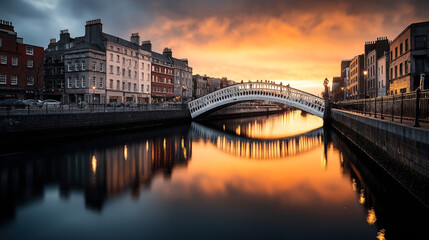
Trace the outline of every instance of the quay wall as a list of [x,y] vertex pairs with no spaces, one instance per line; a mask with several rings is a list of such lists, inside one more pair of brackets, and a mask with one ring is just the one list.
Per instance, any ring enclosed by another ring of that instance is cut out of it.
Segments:
[[416,128],[409,125],[397,123],[384,119],[376,119],[349,112],[336,109],[332,109],[330,118],[331,126],[337,130],[347,139],[377,163],[384,169],[394,178],[427,206],[429,206],[429,194],[426,193],[429,188],[429,130],[421,128]]

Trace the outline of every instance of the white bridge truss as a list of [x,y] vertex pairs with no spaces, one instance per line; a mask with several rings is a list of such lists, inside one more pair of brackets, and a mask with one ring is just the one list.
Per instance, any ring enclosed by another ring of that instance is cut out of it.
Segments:
[[216,91],[189,102],[188,105],[192,119],[202,114],[225,105],[233,104],[237,102],[258,100],[269,101],[280,103],[297,108],[319,117],[323,118],[325,107],[325,101],[324,99],[297,89],[286,86],[273,83],[263,82],[249,82],[238,84],[225,88]]

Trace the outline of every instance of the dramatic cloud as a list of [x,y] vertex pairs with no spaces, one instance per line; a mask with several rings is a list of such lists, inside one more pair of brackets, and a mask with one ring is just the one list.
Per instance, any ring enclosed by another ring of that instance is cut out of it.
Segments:
[[103,0],[88,1],[84,0],[21,0],[1,1],[0,17],[13,22],[18,33],[25,41],[46,47],[50,38],[57,37],[60,29],[69,29],[73,37],[83,35],[85,20],[101,18],[105,32],[128,39],[132,32],[139,32],[142,39],[152,41],[155,50],[161,52],[164,47],[172,47],[174,56],[189,59],[195,73],[221,77],[225,76],[234,80],[283,80],[304,86],[314,85],[315,89],[320,87],[322,79],[339,75],[339,64],[342,59],[349,59],[363,52],[364,41],[374,40],[382,35],[392,39],[411,23],[429,20],[427,14],[429,2],[420,0],[408,1],[391,0],[373,1],[368,0],[356,1],[329,0],[325,1],[265,0],[183,0],[154,0],[150,1],[127,0],[123,1]]

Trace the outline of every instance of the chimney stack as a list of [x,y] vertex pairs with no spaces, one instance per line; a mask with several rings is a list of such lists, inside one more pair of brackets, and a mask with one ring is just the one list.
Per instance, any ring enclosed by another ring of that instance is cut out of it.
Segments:
[[172,56],[172,50],[169,48],[164,48],[163,52],[163,56],[164,55],[171,58]]
[[130,36],[130,41],[138,45],[140,41],[140,38],[138,33],[132,33],[131,38]]
[[147,40],[148,41],[143,41],[142,44],[142,46],[141,44],[143,50],[151,52],[152,50],[152,46],[151,41]]
[[91,20],[86,22],[85,31],[85,35],[84,37],[85,41],[96,44],[100,44],[101,37],[102,33],[102,26],[101,19],[97,19],[95,20]]
[[56,38],[51,38],[50,40],[50,44],[55,44],[56,42]]
[[64,29],[66,30],[61,30],[60,33],[60,40],[58,41],[63,42],[69,42],[70,40],[70,34],[68,29]]

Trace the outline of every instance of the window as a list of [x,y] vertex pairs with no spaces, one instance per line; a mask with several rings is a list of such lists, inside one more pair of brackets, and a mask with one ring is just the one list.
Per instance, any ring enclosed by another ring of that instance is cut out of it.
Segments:
[[26,54],[29,55],[34,55],[34,48],[29,46],[26,46]]
[[18,66],[18,58],[16,57],[12,57],[12,66]]
[[85,77],[81,77],[81,80],[82,88],[85,88],[86,84],[86,78]]
[[114,66],[110,65],[110,74],[113,74],[113,67]]
[[405,52],[407,52],[409,50],[408,39],[406,39],[405,42]]
[[138,84],[134,83],[134,91],[137,92],[137,85]]
[[408,65],[406,60],[404,63],[404,73],[407,74],[408,74]]
[[75,87],[78,88],[79,88],[79,84],[80,86],[79,81],[78,77],[75,77]]
[[401,43],[400,46],[400,55],[404,54],[403,53],[403,43]]
[[113,61],[113,54],[111,52],[110,57],[110,61]]
[[100,63],[100,72],[104,72],[104,64],[102,63]]
[[149,92],[149,85],[147,85],[147,92]]
[[406,93],[406,88],[402,88],[401,90],[400,88],[400,93]]
[[113,79],[110,79],[110,83],[109,88],[112,89],[113,89]]
[[128,70],[128,77],[131,78],[131,70]]
[[67,63],[67,71],[70,72],[71,70],[71,63]]
[[28,76],[27,79],[27,85],[32,86],[34,85],[34,77],[32,76]]
[[390,79],[393,79],[394,78],[393,73],[393,68],[389,69],[391,70],[390,73]]
[[11,85],[17,85],[18,81],[18,79],[16,75],[12,75],[14,76],[11,76]]
[[426,36],[422,35],[423,36],[416,36],[415,39],[415,48],[418,49],[422,49],[426,48]]
[[125,82],[122,82],[122,90],[125,91]]
[[120,75],[120,67],[117,67],[117,75]]
[[104,82],[104,78],[100,78],[99,86],[101,89],[105,86],[103,86]]
[[96,85],[96,77],[93,77],[92,84],[93,87],[97,86]]
[[128,83],[128,91],[131,91],[131,83]]
[[118,64],[120,61],[120,57],[121,56],[117,55],[117,60]]
[[127,55],[127,49],[125,49],[125,55]]
[[137,75],[137,71],[135,71],[134,78],[137,79],[138,73]]
[[2,46],[2,38],[0,38],[0,49]]
[[397,78],[398,74],[398,66],[395,66],[395,78]]
[[1,55],[1,62],[0,63],[3,64],[7,64],[7,56],[5,55]]
[[125,76],[125,69],[122,69],[122,76],[126,77]]
[[117,80],[116,89],[119,90],[120,90],[120,82],[121,81]]
[[144,92],[144,84],[141,84],[141,92]]
[[398,47],[396,47],[395,50],[395,58],[399,57],[398,56]]
[[123,56],[123,66],[125,63],[125,58]]
[[29,59],[31,60],[27,60],[27,67],[29,68],[33,68],[33,60]]
[[147,65],[147,70],[150,70],[150,64]]
[[82,61],[81,64],[81,70],[84,71],[86,70],[86,66],[85,61]]
[[68,88],[72,88],[72,84],[70,76],[68,79],[67,77],[67,82]]
[[93,64],[93,71],[96,71],[97,67],[95,61]]
[[7,75],[3,74],[0,74],[0,84],[6,84]]
[[75,71],[79,71],[79,64],[77,61],[75,64]]

